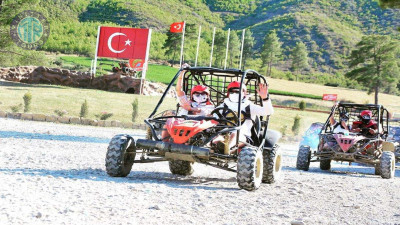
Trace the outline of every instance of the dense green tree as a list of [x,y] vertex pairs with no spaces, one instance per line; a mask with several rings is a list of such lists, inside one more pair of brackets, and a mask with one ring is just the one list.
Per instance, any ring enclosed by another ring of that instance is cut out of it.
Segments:
[[215,35],[214,48],[214,55],[213,53],[215,60],[213,66],[216,67],[223,67],[223,61],[225,57],[226,46],[227,36],[227,32],[226,32],[222,30],[217,30]]
[[172,55],[172,67],[175,63],[176,57],[177,54],[179,58],[180,50],[180,49],[182,38],[182,34],[180,33],[174,33],[168,32],[167,34],[167,38],[163,46],[163,49],[165,49],[165,53],[166,55],[171,57]]
[[246,68],[246,62],[251,59],[253,58],[253,49],[255,42],[252,32],[248,29],[245,32],[244,44],[243,49],[243,65],[242,63],[243,68]]
[[297,42],[297,43],[291,54],[292,62],[292,69],[296,74],[296,82],[298,79],[298,74],[303,70],[309,66],[308,61],[308,52],[306,47],[304,43],[302,42]]
[[274,29],[265,37],[264,41],[264,45],[263,45],[261,54],[262,64],[263,67],[266,67],[266,72],[264,73],[268,76],[271,76],[271,72],[272,66],[275,63],[280,59],[282,52],[281,48],[281,44],[277,35]]
[[400,0],[379,0],[379,2],[382,8],[400,8]]
[[238,68],[238,62],[240,51],[240,41],[238,36],[236,32],[231,30],[229,43],[228,58],[228,63],[227,63],[229,68]]
[[351,52],[349,66],[352,70],[346,74],[347,77],[355,80],[368,88],[369,93],[375,92],[375,104],[378,104],[378,93],[385,83],[397,83],[399,78],[399,70],[398,66],[399,60],[398,56],[399,46],[399,42],[391,39],[390,36],[382,35],[371,35],[369,36],[364,36],[360,42],[356,44],[356,49]]

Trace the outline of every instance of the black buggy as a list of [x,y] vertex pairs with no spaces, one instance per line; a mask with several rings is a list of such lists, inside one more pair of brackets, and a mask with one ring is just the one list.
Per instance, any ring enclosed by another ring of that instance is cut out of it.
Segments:
[[[296,169],[308,171],[310,162],[320,162],[320,170],[330,170],[331,166],[331,161],[354,162],[376,167],[375,168],[375,175],[379,175],[383,178],[389,179],[394,178],[395,172],[395,146],[392,142],[387,141],[389,128],[389,112],[382,105],[366,104],[358,104],[340,103],[332,108],[332,111],[322,128],[319,134],[319,141],[317,149],[313,151],[308,145],[301,146],[298,152]],[[376,122],[377,132],[373,134],[369,133],[371,128],[362,128],[360,133],[354,133],[347,131],[334,132],[335,124],[331,124],[329,119],[332,115],[336,121],[340,121],[340,115],[346,114],[348,118],[347,125],[351,125],[358,122],[361,119],[360,114],[365,110],[371,111],[372,116],[371,120]]]
[[[181,69],[173,78],[153,111],[145,122],[148,126],[146,139],[134,139],[128,134],[115,135],[110,142],[106,156],[106,171],[110,176],[119,177],[124,177],[129,174],[134,163],[148,163],[164,161],[169,161],[169,167],[172,174],[189,175],[193,173],[192,165],[196,162],[237,173],[237,182],[240,188],[248,190],[256,190],[262,183],[273,183],[279,178],[282,165],[282,156],[277,143],[281,136],[279,132],[268,129],[269,116],[265,117],[257,117],[253,123],[251,140],[252,144],[246,144],[244,148],[238,149],[239,139],[237,134],[236,145],[230,148],[228,144],[231,132],[239,132],[243,116],[239,109],[241,103],[236,112],[226,107],[215,108],[211,114],[218,117],[194,116],[187,115],[181,116],[176,115],[180,108],[179,103],[176,108],[172,105],[171,110],[161,112],[157,111],[180,74]],[[260,83],[267,84],[266,79],[255,71],[251,70],[244,71],[231,69],[227,70],[197,67],[186,69],[183,80],[183,90],[189,97],[191,88],[199,84],[207,86],[210,91],[210,100],[216,107],[221,104],[226,96],[228,84],[233,81],[241,82],[240,91],[245,86],[252,102],[258,105],[262,105],[262,101],[256,90]],[[166,131],[170,135],[169,141],[162,137]],[[217,138],[224,140],[216,144],[212,141]]]

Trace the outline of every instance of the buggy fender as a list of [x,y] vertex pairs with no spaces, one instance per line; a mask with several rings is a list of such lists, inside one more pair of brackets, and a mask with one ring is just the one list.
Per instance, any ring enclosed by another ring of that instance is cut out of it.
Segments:
[[394,143],[390,142],[386,142],[386,141],[382,143],[382,150],[385,151],[395,152],[395,147]]
[[280,132],[273,130],[269,129],[268,131],[267,129],[265,140],[264,148],[272,148],[279,140],[282,136]]

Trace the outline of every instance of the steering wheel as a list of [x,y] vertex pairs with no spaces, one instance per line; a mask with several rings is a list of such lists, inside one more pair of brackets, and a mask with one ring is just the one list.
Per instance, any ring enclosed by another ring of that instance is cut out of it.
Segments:
[[227,107],[219,107],[217,108],[216,108],[209,114],[213,115],[217,115],[218,117],[217,121],[224,125],[233,126],[238,126],[239,122],[238,116],[237,115],[234,111]]

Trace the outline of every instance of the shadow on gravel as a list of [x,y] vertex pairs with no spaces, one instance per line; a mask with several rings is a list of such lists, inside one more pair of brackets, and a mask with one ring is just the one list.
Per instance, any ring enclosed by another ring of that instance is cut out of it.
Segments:
[[[367,175],[372,175],[377,178],[382,179],[380,175],[374,175],[374,171],[375,171],[373,167],[349,167],[333,168],[329,171],[325,171],[321,170],[318,168],[312,168],[311,166],[309,171],[301,171],[303,173],[315,173],[331,175],[344,176],[349,176],[361,178],[363,177],[366,178],[371,178],[371,176],[364,176]],[[299,170],[294,167],[285,166],[281,168],[284,170],[301,172]],[[400,170],[396,170],[395,173],[395,177],[400,177]]]
[[37,177],[37,176],[72,179],[80,179],[94,181],[121,183],[132,183],[164,184],[170,187],[177,188],[194,189],[192,188],[207,190],[239,190],[239,188],[212,187],[206,185],[212,185],[212,182],[236,182],[236,179],[233,177],[226,179],[206,177],[198,177],[188,176],[186,177],[163,172],[132,171],[127,177],[110,177],[104,170],[98,169],[83,169],[59,170],[19,168],[13,169],[0,169],[0,172],[13,175],[20,174],[27,176]]
[[55,135],[36,133],[30,133],[11,131],[0,131],[0,138],[7,138],[28,139],[32,139],[47,140],[64,141],[77,142],[98,143],[109,143],[110,139],[108,138],[101,138],[91,137],[79,136],[59,135]]

